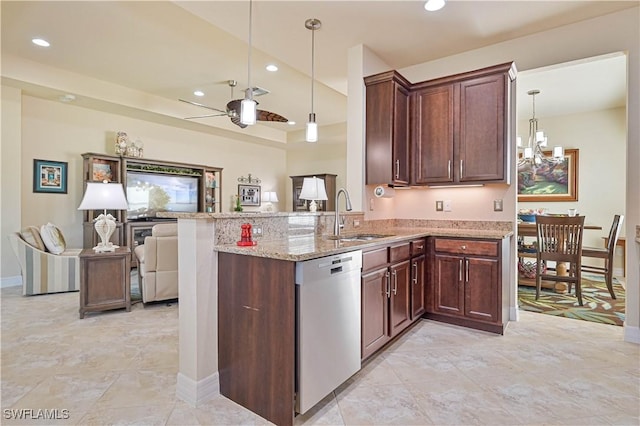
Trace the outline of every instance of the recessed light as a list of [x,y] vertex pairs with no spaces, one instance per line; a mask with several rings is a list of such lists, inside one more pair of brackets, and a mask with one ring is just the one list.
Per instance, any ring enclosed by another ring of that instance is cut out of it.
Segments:
[[32,38],[32,43],[42,47],[49,47],[50,45],[50,43],[43,39],[39,38],[34,38],[33,40]]
[[294,121],[288,121],[288,125],[292,126],[296,124],[296,122]]
[[427,0],[425,4],[424,5],[425,10],[430,11],[436,11],[442,9],[445,5],[445,0]]
[[194,95],[200,97],[204,96],[204,92],[200,91],[201,90],[197,90],[193,92]]
[[71,94],[63,94],[65,95],[61,95],[58,99],[62,102],[69,103],[67,102],[72,102],[76,100],[76,96]]
[[270,64],[266,66],[266,70],[272,72],[274,72],[278,70],[278,67],[274,64]]

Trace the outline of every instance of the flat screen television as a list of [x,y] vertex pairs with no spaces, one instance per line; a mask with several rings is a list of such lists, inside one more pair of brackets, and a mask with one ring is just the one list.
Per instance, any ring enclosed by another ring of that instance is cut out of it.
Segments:
[[199,178],[195,176],[183,176],[127,171],[127,185],[126,190],[128,203],[127,220],[145,220],[155,218],[158,212],[198,212],[198,190]]

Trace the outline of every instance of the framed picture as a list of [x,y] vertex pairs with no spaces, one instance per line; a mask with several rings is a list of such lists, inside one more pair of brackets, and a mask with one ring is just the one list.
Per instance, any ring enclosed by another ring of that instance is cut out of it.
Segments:
[[[518,164],[518,202],[578,201],[578,181],[579,149],[566,149],[564,155],[564,160],[558,163],[548,162],[538,165],[527,163]],[[551,152],[545,152],[545,155],[551,156]]]
[[240,204],[243,206],[260,206],[261,202],[261,187],[256,185],[248,185],[238,184],[238,196],[240,200]]
[[48,161],[46,160],[34,159],[34,167],[33,192],[52,193],[67,193],[67,162]]
[[109,182],[113,181],[112,163],[107,161],[98,160],[94,160],[92,167],[92,180],[99,182],[105,181],[105,180]]

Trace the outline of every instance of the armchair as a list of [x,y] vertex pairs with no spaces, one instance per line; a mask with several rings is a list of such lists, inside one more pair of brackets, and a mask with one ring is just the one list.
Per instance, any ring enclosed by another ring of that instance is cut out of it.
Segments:
[[143,303],[173,299],[178,298],[178,250],[177,223],[161,223],[153,226],[151,236],[146,237],[143,245],[136,247],[134,252],[138,260],[138,274]]
[[10,242],[21,268],[23,295],[30,295],[74,291],[78,291],[80,287],[80,268],[79,255],[82,249],[67,249],[59,254],[54,254],[35,247],[25,241],[19,232],[9,234]]

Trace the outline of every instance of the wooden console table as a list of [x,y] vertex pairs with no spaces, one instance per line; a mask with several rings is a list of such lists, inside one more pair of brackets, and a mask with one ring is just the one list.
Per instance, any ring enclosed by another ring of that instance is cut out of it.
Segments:
[[119,247],[113,252],[96,253],[93,249],[84,249],[80,254],[80,300],[79,315],[82,320],[86,312],[95,312],[122,308],[126,308],[127,312],[131,311],[130,286],[130,251],[128,247]]

